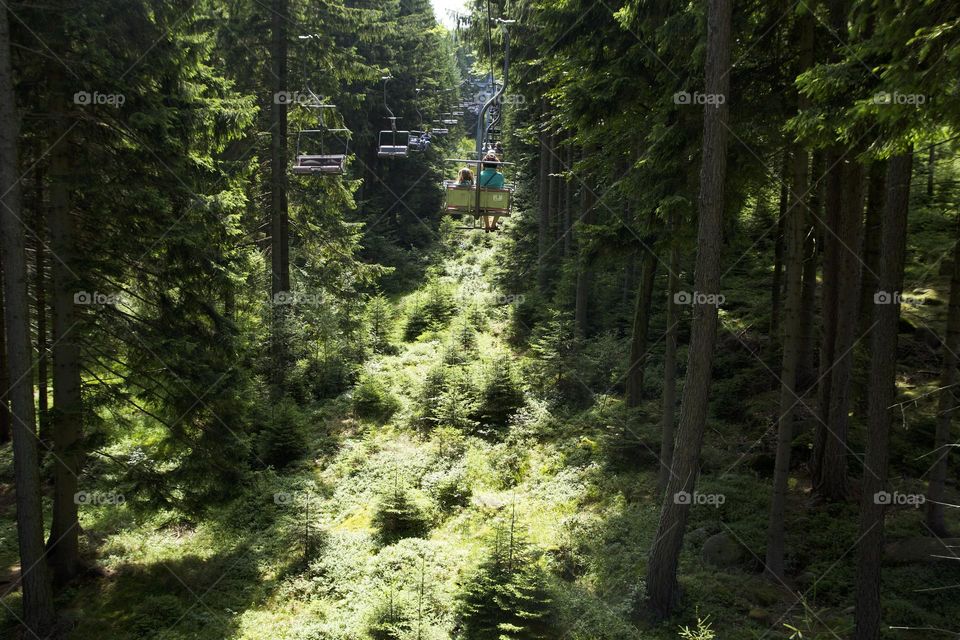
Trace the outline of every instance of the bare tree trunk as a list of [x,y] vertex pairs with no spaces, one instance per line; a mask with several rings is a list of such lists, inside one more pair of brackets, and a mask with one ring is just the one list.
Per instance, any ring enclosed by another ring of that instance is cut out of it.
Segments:
[[[578,337],[585,337],[588,333],[588,323],[590,292],[593,282],[592,260],[593,262],[592,247],[585,246],[583,242],[579,240],[578,247],[577,278],[575,296],[575,331]],[[587,176],[582,187],[581,205],[582,212],[578,219],[585,225],[593,225],[596,221],[596,196],[592,185],[588,183],[592,177]]]
[[880,241],[885,191],[886,161],[876,161],[871,164],[869,172],[863,246],[864,267],[862,273],[859,331],[861,335],[867,332],[873,321],[872,306],[873,296],[877,289],[881,258],[880,249]]
[[[77,309],[74,297],[78,291],[77,272],[77,252],[69,182],[72,174],[69,142],[64,140],[52,151],[50,169],[51,177],[49,219],[49,233],[52,253],[59,258],[52,263],[53,359],[53,392],[54,410],[50,417],[55,486],[53,504],[53,515],[47,549],[55,581],[64,585],[77,575],[80,567],[78,509],[75,499],[81,463],[81,439],[83,410]],[[66,118],[61,118],[59,130],[67,131]],[[54,110],[63,113],[67,106],[59,102]]]
[[[573,248],[573,239],[572,235],[573,215],[572,188],[570,179],[563,180],[563,209],[562,213],[563,221],[563,254],[565,258],[571,255]],[[566,146],[565,159],[567,171],[571,171],[574,157],[573,148],[573,143],[571,138]]]
[[16,111],[7,11],[0,9],[0,194],[0,235],[2,239],[3,285],[5,297],[4,312],[7,343],[9,377],[12,382],[9,393],[13,417],[13,443],[17,522],[24,623],[34,637],[47,638],[54,625],[55,613],[49,574],[44,555],[44,526],[36,439],[32,376],[32,349],[30,332],[24,228],[21,222],[22,212],[18,165],[19,116]]
[[790,166],[790,154],[784,151],[783,165],[781,175],[781,187],[779,197],[777,227],[775,243],[773,276],[771,286],[771,314],[769,335],[773,340],[779,336],[781,315],[780,311],[782,290],[783,286],[782,281],[784,250],[785,217],[790,197],[789,190]]
[[546,293],[549,283],[549,273],[547,257],[550,242],[549,227],[550,216],[549,209],[549,193],[548,189],[549,181],[550,151],[548,134],[541,132],[540,137],[540,146],[538,193],[538,283],[540,293]]
[[49,398],[48,383],[49,379],[47,353],[47,314],[46,291],[47,285],[45,272],[46,254],[44,242],[46,235],[44,205],[44,185],[43,172],[37,168],[36,179],[35,246],[35,302],[36,306],[38,405],[38,423],[40,440],[45,442],[49,440]]
[[819,370],[818,405],[819,419],[815,434],[811,466],[812,485],[815,491],[819,489],[828,429],[830,422],[830,405],[833,363],[836,340],[837,280],[838,264],[840,247],[829,230],[836,230],[839,223],[843,184],[841,155],[835,150],[829,150],[825,159],[827,169],[825,190],[823,224],[823,268],[821,306],[821,335],[819,355]]
[[6,333],[2,309],[4,304],[4,298],[2,290],[2,260],[0,260],[0,394],[0,439],[0,443],[8,443],[11,439],[11,430],[12,418],[9,406],[9,398],[10,380],[8,371]]
[[[657,257],[653,252],[652,240],[648,235],[647,246],[642,252],[640,283],[635,306],[634,320],[626,381],[626,403],[628,407],[637,407],[642,402],[646,360],[647,344],[656,271],[658,263]],[[648,222],[648,231],[655,222],[655,215],[651,213]]]
[[284,326],[287,307],[276,303],[290,288],[289,255],[289,228],[287,190],[287,145],[288,111],[287,101],[278,99],[279,95],[287,90],[287,57],[288,49],[287,36],[288,0],[272,0],[271,49],[271,68],[274,96],[270,114],[271,122],[271,186],[270,223],[271,235],[271,294],[273,302],[273,323],[271,339],[273,393],[278,394],[284,383],[288,345]]
[[547,255],[557,252],[557,242],[560,238],[560,211],[557,205],[560,198],[560,180],[557,176],[560,171],[560,159],[557,155],[557,134],[552,134],[550,138],[550,173],[547,184],[547,191],[548,201],[547,210],[550,216],[550,223],[548,227],[551,233],[550,244]]
[[[677,354],[680,314],[680,310],[675,300],[675,296],[680,287],[679,271],[680,267],[680,254],[678,242],[674,239],[671,245],[667,291],[666,322],[662,403],[660,465],[658,480],[658,493],[661,497],[666,490],[670,476],[670,470],[675,444],[675,429]],[[681,218],[676,212],[672,217],[671,225],[674,230],[678,230]]]
[[[781,217],[784,226],[785,274],[781,375],[778,431],[771,504],[768,522],[765,573],[780,582],[784,576],[786,498],[788,494],[794,419],[798,402],[797,383],[801,349],[803,344],[801,308],[803,291],[803,263],[807,225],[806,197],[810,189],[809,170],[809,153],[797,144],[789,164],[791,179],[789,206]],[[799,73],[803,72],[813,64],[814,25],[812,13],[807,12],[797,26],[799,58]],[[807,101],[801,96],[798,102],[798,110],[803,110]]]
[[[705,299],[699,304],[695,298],[688,364],[671,473],[654,540],[650,550],[646,582],[649,608],[656,617],[667,617],[673,610],[677,601],[676,572],[690,507],[689,501],[681,498],[681,494],[693,495],[695,487],[701,449],[706,423],[718,314],[715,300]],[[695,271],[695,292],[704,296],[719,295],[722,222],[725,200],[728,106],[725,100],[721,105],[705,106],[703,148],[698,207],[699,213],[698,248]],[[729,66],[731,43],[732,0],[708,0],[707,41],[705,72],[706,77],[705,90],[708,95],[729,95]]]
[[805,221],[805,194],[808,187],[808,153],[797,147],[792,162],[792,192],[790,206],[786,213],[784,242],[786,253],[781,376],[778,431],[772,497],[768,523],[765,572],[770,576],[782,581],[784,574],[784,552],[785,512],[793,437],[793,424],[798,395],[796,385],[801,343],[801,320],[802,280]]
[[863,166],[852,159],[844,172],[844,185],[839,224],[835,230],[834,243],[839,245],[836,276],[836,341],[834,349],[834,360],[827,364],[832,365],[828,429],[824,447],[817,496],[834,502],[847,499],[847,465],[849,418],[853,364],[853,350],[857,337],[859,295],[842,294],[841,291],[859,292],[860,270],[859,248],[863,214]]
[[958,216],[957,235],[957,242],[954,247],[946,332],[946,341],[944,346],[940,390],[933,454],[937,458],[931,470],[927,493],[926,510],[926,526],[938,537],[949,537],[950,533],[945,522],[944,493],[952,440],[951,435],[953,415],[958,405],[956,388],[960,381],[957,353],[960,349],[960,216]]
[[815,339],[814,335],[815,327],[817,290],[818,286],[817,279],[819,256],[822,245],[819,239],[820,224],[816,221],[821,218],[822,187],[816,183],[823,174],[823,153],[814,151],[811,164],[812,176],[816,177],[810,194],[809,209],[813,218],[805,230],[805,246],[801,314],[801,340],[797,387],[803,394],[807,394],[815,380]]
[[908,152],[889,159],[886,182],[888,190],[884,208],[881,245],[883,258],[879,275],[880,290],[891,295],[875,307],[874,316],[875,324],[871,336],[871,363],[868,408],[868,421],[861,504],[858,570],[856,584],[854,640],[879,640],[881,624],[880,573],[884,535],[884,516],[886,500],[879,499],[886,486],[887,478],[889,431],[892,419],[892,406],[896,400],[896,359],[899,304],[898,294],[902,283],[912,162],[912,154]]

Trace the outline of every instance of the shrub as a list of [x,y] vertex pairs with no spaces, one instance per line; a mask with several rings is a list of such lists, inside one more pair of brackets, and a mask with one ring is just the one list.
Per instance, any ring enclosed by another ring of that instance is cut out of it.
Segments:
[[477,569],[465,585],[458,600],[458,613],[465,640],[534,640],[558,637],[554,632],[549,598],[546,591],[545,578],[530,549],[511,525],[508,531],[499,531],[495,542],[487,558]]
[[266,414],[261,417],[263,427],[259,435],[259,459],[264,463],[280,469],[299,459],[306,450],[306,419],[300,407],[288,397],[284,397],[266,408]]
[[375,602],[370,613],[368,633],[373,640],[405,640],[415,627],[416,620],[412,618],[411,614],[416,611],[415,603],[409,602],[402,592],[397,592],[390,590]]
[[492,431],[498,431],[504,429],[508,426],[510,418],[524,405],[524,399],[514,369],[509,359],[501,358],[494,361],[488,370],[481,391],[475,419],[481,424],[482,435]]
[[408,315],[404,332],[405,340],[414,340],[427,330],[438,330],[443,328],[456,310],[456,306],[453,293],[450,286],[442,283],[437,279],[432,279],[426,286],[426,291],[424,295],[416,300]]
[[398,350],[392,341],[394,326],[393,309],[388,300],[382,295],[378,295],[369,301],[366,308],[366,325],[370,348],[374,353],[383,354],[395,354]]
[[463,464],[458,464],[447,470],[431,472],[424,477],[424,486],[431,496],[435,500],[441,511],[448,513],[457,508],[466,506],[469,502],[471,490],[466,473],[466,469]]
[[411,491],[395,479],[391,487],[382,492],[377,501],[372,522],[378,533],[380,540],[383,544],[391,544],[403,538],[414,537],[421,537],[429,531],[429,519],[424,508]]
[[443,363],[449,365],[457,365],[464,364],[477,354],[477,336],[474,326],[464,316],[454,327],[451,337],[444,346]]
[[357,417],[382,422],[389,420],[400,409],[400,401],[388,388],[386,384],[379,378],[374,376],[364,376],[354,389],[352,400],[353,410]]

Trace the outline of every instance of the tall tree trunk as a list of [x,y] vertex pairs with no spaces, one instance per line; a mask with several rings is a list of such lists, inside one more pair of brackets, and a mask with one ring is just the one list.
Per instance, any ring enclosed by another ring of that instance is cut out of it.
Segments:
[[0,394],[0,439],[0,443],[8,443],[11,439],[11,427],[12,421],[9,406],[9,398],[10,380],[8,370],[7,353],[6,332],[3,314],[4,298],[2,290],[2,261],[0,261]]
[[871,336],[871,360],[866,447],[862,488],[858,567],[856,586],[854,640],[878,640],[880,636],[881,617],[880,596],[880,570],[883,546],[885,502],[877,495],[885,490],[887,477],[889,431],[892,420],[892,406],[896,400],[896,361],[899,306],[898,294],[902,283],[912,162],[912,154],[908,153],[890,158],[887,171],[887,195],[884,207],[881,244],[883,259],[879,276],[880,290],[891,294],[888,304],[876,304],[874,314],[875,324]]
[[626,257],[624,268],[623,283],[621,288],[620,303],[621,308],[626,308],[633,299],[633,294],[637,285],[637,277],[638,255],[638,251],[631,251]]
[[[573,222],[572,180],[566,178],[563,182],[563,210],[562,214],[563,218],[563,253],[564,257],[568,257],[572,254],[573,244],[572,230]],[[565,156],[566,170],[572,172],[572,168],[574,156],[572,139],[569,139],[566,148]]]
[[[791,180],[789,205],[781,217],[784,226],[785,274],[781,374],[778,415],[779,420],[771,503],[768,522],[765,573],[780,582],[784,576],[785,532],[785,517],[797,400],[798,396],[797,380],[803,342],[802,311],[804,258],[806,234],[808,229],[806,200],[811,187],[809,177],[809,153],[797,144],[789,164]],[[814,19],[809,10],[797,25],[799,60],[798,72],[802,73],[813,64]],[[801,95],[798,100],[798,112],[805,108],[807,100]]]
[[[805,195],[809,188],[807,151],[797,147],[793,153],[790,206],[785,214],[784,243],[786,251],[781,375],[778,430],[771,505],[768,522],[765,573],[779,581],[784,577],[784,556],[785,512],[793,437],[793,425],[798,394],[796,384],[802,339],[801,332],[802,276],[806,224]],[[804,41],[812,42],[812,24],[804,27]]]
[[960,216],[957,218],[957,241],[954,247],[945,343],[940,384],[940,391],[933,454],[937,458],[931,470],[927,493],[926,510],[926,526],[938,537],[949,537],[950,533],[945,523],[944,493],[952,440],[951,435],[953,415],[958,405],[956,388],[960,381],[957,353],[960,349]]
[[14,420],[12,424],[17,523],[24,623],[34,636],[45,639],[53,628],[55,615],[50,578],[44,555],[44,525],[36,439],[32,376],[32,348],[30,335],[24,227],[21,222],[22,215],[17,146],[19,131],[19,119],[16,109],[10,47],[10,36],[7,12],[0,9],[0,194],[0,232],[4,278],[3,286],[5,297],[4,312],[7,343],[9,377],[12,382],[9,393]]
[[[577,275],[575,297],[575,332],[578,337],[585,337],[588,333],[590,291],[593,284],[593,273],[592,269],[593,255],[593,248],[587,246],[583,243],[582,238],[578,238]],[[596,195],[592,184],[588,184],[591,176],[587,176],[582,186],[581,204],[582,210],[579,220],[585,225],[593,225],[596,221]]]
[[821,309],[821,328],[819,358],[818,414],[819,418],[815,433],[811,467],[812,483],[815,491],[819,489],[830,416],[831,387],[833,375],[832,371],[836,341],[837,290],[837,273],[840,247],[829,230],[836,230],[840,216],[841,198],[843,190],[842,165],[839,152],[834,149],[827,152],[825,160],[827,168],[824,203],[824,213],[822,220],[823,255]]
[[774,268],[771,286],[771,314],[769,335],[774,339],[779,335],[781,314],[782,276],[785,244],[784,240],[785,226],[785,217],[790,197],[789,191],[790,165],[790,157],[788,152],[784,152],[783,166],[781,174],[781,187],[779,196],[777,225],[774,256]]
[[[640,284],[636,298],[634,319],[626,382],[626,403],[628,407],[637,407],[642,402],[646,360],[647,344],[656,271],[658,263],[657,257],[652,250],[654,241],[649,235],[646,240],[647,247],[642,249]],[[655,215],[651,213],[648,222],[648,231],[655,222]]]
[[544,132],[540,132],[540,149],[538,185],[538,290],[543,294],[547,292],[549,281],[549,271],[547,261],[547,255],[550,243],[549,226],[550,217],[549,208],[549,190],[548,192],[550,158],[549,135]]
[[[646,580],[649,608],[656,617],[665,617],[671,613],[677,601],[676,572],[690,507],[689,500],[679,499],[682,493],[693,495],[706,422],[717,328],[718,310],[714,300],[694,305],[688,363],[671,474],[650,553]],[[725,199],[728,106],[726,101],[719,105],[706,105],[704,111],[704,136],[698,207],[699,214],[698,247],[695,271],[695,292],[708,295],[719,295],[722,222]],[[731,43],[732,0],[708,0],[707,45],[705,70],[707,94],[729,96],[729,66]]]
[[41,441],[49,441],[49,401],[48,382],[49,378],[47,354],[47,326],[46,279],[45,270],[46,254],[44,240],[46,232],[44,205],[44,185],[43,172],[37,168],[36,175],[35,248],[35,292],[37,339],[38,430]]
[[[71,206],[70,181],[72,173],[69,141],[64,139],[51,152],[50,177],[49,234],[52,252],[58,259],[52,262],[53,364],[53,393],[54,409],[50,416],[55,485],[51,529],[47,544],[48,554],[56,582],[64,585],[79,572],[79,528],[76,498],[81,460],[81,439],[83,409],[81,385],[80,350],[77,332],[78,315],[74,297],[80,288],[76,278],[78,257]],[[66,131],[68,126],[65,117],[60,117],[59,130]],[[66,105],[59,102],[55,108],[58,113],[65,113]]]
[[278,303],[280,298],[290,289],[289,254],[289,230],[287,188],[287,138],[288,110],[287,101],[278,99],[279,95],[287,90],[287,42],[288,0],[272,0],[271,51],[271,68],[274,96],[270,114],[271,120],[271,204],[270,208],[271,252],[271,294],[273,302],[273,324],[271,340],[273,389],[275,394],[280,392],[284,382],[288,348],[285,328],[286,306]]
[[550,258],[554,254],[557,241],[557,228],[558,224],[557,201],[559,193],[559,185],[556,176],[558,169],[557,144],[557,134],[552,134],[549,139],[548,176],[547,186],[548,246],[545,258],[548,263],[554,262]]
[[[797,387],[804,394],[808,393],[815,380],[815,326],[817,294],[818,284],[817,280],[819,256],[822,245],[817,234],[821,224],[817,222],[821,217],[821,206],[823,189],[817,178],[813,182],[809,197],[809,209],[812,217],[805,230],[804,262],[801,311],[801,340]],[[823,153],[818,151],[813,153],[811,163],[811,176],[823,176]]]
[[[680,310],[674,298],[680,287],[679,271],[680,267],[680,254],[678,242],[673,238],[670,251],[666,309],[666,322],[662,400],[660,465],[658,477],[658,495],[662,496],[666,490],[670,476],[670,470],[675,444],[675,427],[677,358]],[[678,232],[681,220],[680,214],[674,213],[671,222],[672,229]]]
[[880,241],[885,191],[886,161],[875,161],[870,166],[868,184],[863,247],[863,259],[864,265],[861,284],[859,334],[865,334],[873,322],[872,306],[873,296],[877,289],[881,258],[880,249]]
[[839,224],[832,239],[837,246],[837,269],[835,273],[836,319],[834,358],[827,366],[832,366],[829,405],[828,433],[825,440],[817,494],[819,498],[832,501],[846,500],[848,490],[847,473],[848,436],[853,364],[853,350],[857,337],[859,295],[842,294],[846,291],[859,292],[861,264],[859,252],[863,214],[863,166],[854,160],[846,166]]

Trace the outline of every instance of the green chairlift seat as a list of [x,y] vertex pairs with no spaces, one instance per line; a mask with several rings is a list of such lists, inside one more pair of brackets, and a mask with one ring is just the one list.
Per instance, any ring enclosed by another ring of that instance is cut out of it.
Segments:
[[477,208],[477,190],[475,186],[461,185],[454,181],[444,181],[446,198],[444,207],[446,212],[478,216],[496,216],[507,217],[511,215],[513,188],[509,184],[501,189],[483,187],[479,189],[479,212]]

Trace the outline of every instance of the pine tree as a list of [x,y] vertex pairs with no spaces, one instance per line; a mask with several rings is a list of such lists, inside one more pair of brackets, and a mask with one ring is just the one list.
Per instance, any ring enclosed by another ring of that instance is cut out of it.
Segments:
[[488,549],[488,554],[463,587],[458,599],[458,615],[464,640],[537,640],[555,637],[552,620],[551,601],[548,595],[545,578],[534,556],[532,547],[524,540],[513,518],[505,529],[498,528],[492,547]]

